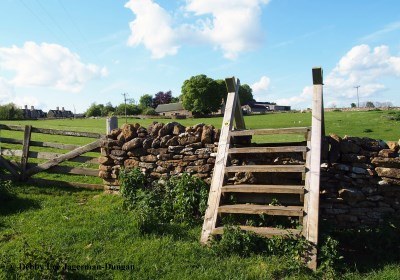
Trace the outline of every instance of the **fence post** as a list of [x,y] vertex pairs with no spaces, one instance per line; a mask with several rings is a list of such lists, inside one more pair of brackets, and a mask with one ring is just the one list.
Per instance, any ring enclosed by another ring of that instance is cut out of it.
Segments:
[[112,117],[106,119],[106,134],[112,133],[111,132],[112,130],[118,128],[118,118],[116,116],[112,116]]
[[25,180],[26,178],[26,169],[28,161],[29,156],[29,152],[31,135],[31,131],[32,127],[30,125],[26,125],[24,131],[23,146],[22,150],[21,165],[21,174],[20,178],[21,180]]

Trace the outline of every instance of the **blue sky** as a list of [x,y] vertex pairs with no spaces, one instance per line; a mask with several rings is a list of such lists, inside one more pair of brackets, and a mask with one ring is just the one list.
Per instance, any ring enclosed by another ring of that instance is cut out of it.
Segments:
[[194,75],[204,74],[215,79],[235,76],[252,87],[255,98],[259,101],[273,101],[300,109],[310,107],[311,81],[311,67],[322,66],[324,71],[326,106],[349,107],[352,102],[357,102],[355,85],[359,85],[360,102],[372,101],[387,102],[399,106],[400,80],[400,0],[369,1],[361,0],[330,0],[180,0],[176,1],[156,0],[102,0],[0,0],[0,104],[14,102],[20,106],[27,105],[49,110],[57,106],[83,113],[92,102],[118,104],[123,101],[122,93],[127,92],[130,98],[138,101],[141,95],[171,90],[174,96],[179,96],[183,81]]

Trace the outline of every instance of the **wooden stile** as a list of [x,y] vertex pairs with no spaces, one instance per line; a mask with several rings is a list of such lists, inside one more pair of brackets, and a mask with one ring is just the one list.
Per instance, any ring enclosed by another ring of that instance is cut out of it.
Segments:
[[[208,242],[211,234],[223,234],[224,228],[218,224],[222,223],[218,215],[229,214],[251,215],[262,214],[274,216],[291,216],[299,219],[299,224],[303,226],[302,230],[291,228],[283,229],[279,228],[240,226],[242,230],[252,231],[263,236],[269,237],[277,235],[301,234],[309,241],[311,245],[306,254],[305,259],[309,268],[315,270],[317,265],[318,223],[321,146],[322,135],[324,135],[324,123],[322,85],[322,68],[313,68],[313,74],[314,90],[312,110],[312,127],[279,128],[246,130],[238,99],[238,82],[235,86],[234,78],[226,79],[228,95],[216,160],[204,222],[200,241],[204,244]],[[269,163],[262,165],[252,164],[227,166],[229,157],[237,155],[252,154],[262,154],[265,153],[300,153],[301,158],[305,159],[305,164],[296,164],[274,165]],[[298,180],[292,184],[273,185],[260,182],[256,184],[246,183],[232,185],[225,178],[229,173],[264,173],[264,176],[273,176],[277,173],[287,174],[292,173],[299,173],[289,177]],[[297,134],[304,135],[305,142],[271,144],[260,146],[244,147],[248,144],[237,141],[231,142],[231,138],[256,135],[273,135],[276,134]],[[233,204],[227,204],[221,201],[221,194],[237,194],[237,198]],[[279,196],[285,198],[281,201],[286,205],[270,205],[268,201]],[[236,124],[236,129],[233,129],[233,120]]]

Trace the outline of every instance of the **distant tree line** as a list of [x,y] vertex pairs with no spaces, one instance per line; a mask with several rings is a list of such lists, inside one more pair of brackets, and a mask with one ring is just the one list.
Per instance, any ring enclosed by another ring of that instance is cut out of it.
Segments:
[[141,96],[139,100],[139,104],[135,104],[133,100],[129,99],[127,103],[128,104],[122,103],[114,107],[110,102],[105,104],[100,104],[92,103],[85,113],[85,117],[102,117],[114,115],[125,115],[125,107],[126,109],[126,115],[137,115],[141,114],[148,115],[156,115],[155,108],[160,104],[168,104],[174,102],[178,102],[179,98],[173,97],[171,91],[162,92],[164,91],[159,91],[153,96],[149,94],[145,94]]
[[15,104],[11,103],[4,105],[0,105],[0,119],[3,120],[24,119],[23,118],[23,111],[16,106]]
[[[204,115],[216,112],[220,109],[223,101],[226,101],[227,95],[227,91],[225,81],[221,79],[215,80],[204,75],[197,75],[185,80],[182,86],[180,97],[173,97],[171,91],[160,91],[153,95],[147,94],[142,95],[139,99],[139,104],[134,104],[131,99],[126,105],[126,111],[127,115],[136,115],[140,114],[149,115],[156,115],[155,109],[158,105],[171,103],[182,102],[183,108],[191,112],[195,115]],[[85,113],[87,117],[118,115],[125,115],[125,102],[115,107],[110,102],[104,105],[100,104],[92,103]],[[242,105],[254,101],[251,86],[244,84],[239,86],[239,100]]]
[[[380,108],[389,107],[393,107],[393,106],[392,102],[382,102],[374,101],[376,102],[369,101],[364,102],[360,103],[360,107],[363,108]],[[357,108],[357,105],[355,103],[351,103],[351,108]]]

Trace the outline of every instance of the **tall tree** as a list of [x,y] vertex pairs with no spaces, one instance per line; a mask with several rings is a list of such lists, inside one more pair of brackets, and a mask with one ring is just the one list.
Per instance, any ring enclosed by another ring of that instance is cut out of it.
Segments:
[[[239,98],[241,105],[246,105],[247,103],[255,101],[253,97],[252,91],[251,87],[247,84],[244,84],[239,86]],[[227,96],[227,90],[225,81],[221,79],[216,80],[219,88],[218,90],[218,94],[219,94],[221,99],[224,99],[225,103],[226,102]]]
[[208,114],[212,112],[216,112],[220,108],[221,102],[218,83],[214,80],[210,78],[205,75],[198,75],[196,76],[192,76],[189,80],[185,80],[182,87],[182,93],[181,97],[184,109],[191,111],[195,114]]
[[145,108],[151,107],[152,106],[152,102],[153,98],[150,94],[145,94],[141,96],[139,100],[139,106],[144,109]]
[[171,91],[164,92],[160,91],[161,92],[156,93],[153,99],[152,100],[152,107],[155,108],[160,104],[166,104],[171,103],[172,95]]
[[256,100],[254,100],[251,87],[247,84],[242,84],[244,85],[240,85],[239,90],[239,97],[240,103],[241,105],[245,105],[249,103],[249,102],[253,102]]

